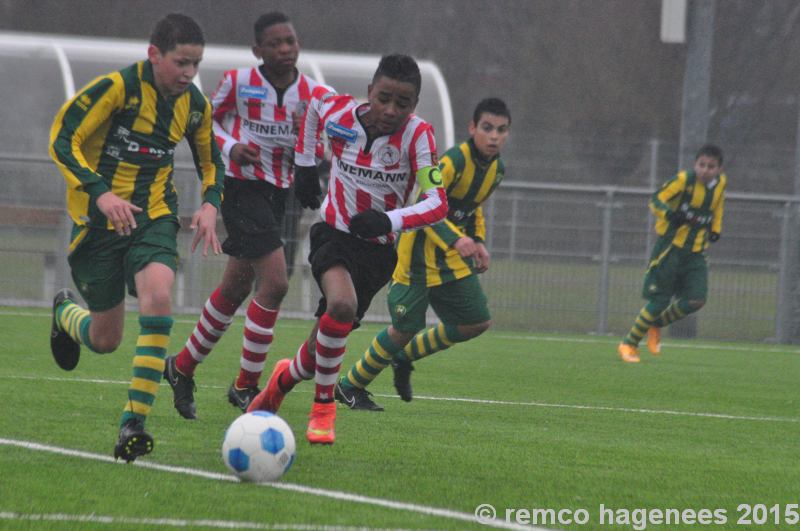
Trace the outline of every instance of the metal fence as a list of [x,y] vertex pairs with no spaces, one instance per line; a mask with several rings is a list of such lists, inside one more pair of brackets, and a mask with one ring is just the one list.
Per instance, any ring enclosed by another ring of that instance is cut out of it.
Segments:
[[[641,283],[654,236],[647,201],[652,191],[648,188],[508,182],[502,184],[486,206],[488,247],[492,255],[491,269],[481,277],[497,328],[543,332],[622,334],[628,329],[641,306]],[[709,250],[710,287],[708,304],[699,312],[693,333],[705,338],[784,341],[795,320],[787,294],[795,273],[799,198],[794,196],[727,193],[722,239]],[[64,183],[53,164],[45,156],[19,156],[0,153],[0,172],[3,182],[0,200],[0,305],[49,306],[53,293],[71,282],[65,254],[70,228],[64,208]],[[191,234],[186,227],[180,234],[179,248],[182,255],[175,287],[175,312],[195,314],[220,280],[226,259],[222,256],[201,257],[189,253]],[[317,213],[304,212],[295,237],[288,238],[299,247],[295,259],[296,266],[282,315],[310,318],[319,295],[306,263],[308,226],[316,220]],[[184,159],[175,169],[182,217],[188,218],[200,201],[194,170]],[[387,320],[384,294],[378,294],[369,313],[370,319]]]

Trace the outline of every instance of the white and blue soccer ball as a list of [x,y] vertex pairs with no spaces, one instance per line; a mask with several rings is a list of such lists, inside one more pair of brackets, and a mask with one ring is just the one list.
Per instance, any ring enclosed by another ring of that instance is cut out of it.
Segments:
[[294,436],[288,424],[278,416],[265,411],[242,414],[227,429],[222,447],[222,456],[227,467],[243,481],[260,482],[276,481],[286,473],[294,462],[296,446]]

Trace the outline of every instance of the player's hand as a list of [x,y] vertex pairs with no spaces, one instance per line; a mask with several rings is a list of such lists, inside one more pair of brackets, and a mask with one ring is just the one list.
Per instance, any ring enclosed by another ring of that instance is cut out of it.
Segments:
[[350,221],[349,230],[351,234],[364,238],[374,238],[392,232],[392,227],[390,218],[384,212],[379,212],[373,209],[370,209],[359,213],[352,217]]
[[321,188],[319,180],[318,171],[316,166],[296,166],[294,174],[294,193],[300,204],[304,208],[309,208],[316,211],[320,206],[319,196],[321,195]]
[[465,260],[472,258],[477,252],[477,246],[474,240],[467,236],[462,236],[453,244],[453,248],[458,252],[460,257]]
[[708,238],[709,242],[714,243],[718,241],[720,237],[720,233],[714,232],[710,232],[709,236]]
[[110,191],[101,194],[97,199],[96,202],[98,208],[111,222],[117,234],[121,236],[129,236],[133,229],[138,228],[133,214],[142,212],[141,208],[121,198]]
[[246,166],[260,162],[258,151],[251,146],[241,143],[237,143],[230,149],[230,159],[239,166]]
[[489,268],[490,259],[490,255],[488,251],[485,247],[483,243],[476,242],[476,248],[477,250],[474,256],[474,261],[476,270],[478,273],[482,273],[486,272]]
[[193,253],[202,239],[203,241],[203,256],[207,256],[209,246],[216,255],[221,253],[221,245],[216,233],[217,208],[210,203],[205,202],[198,211],[196,211],[192,217],[190,228],[195,231],[191,248],[191,252]]

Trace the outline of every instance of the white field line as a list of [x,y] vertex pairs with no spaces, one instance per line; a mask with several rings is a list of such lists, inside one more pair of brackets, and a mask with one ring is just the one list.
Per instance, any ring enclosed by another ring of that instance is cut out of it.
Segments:
[[[404,502],[306,486],[292,483],[275,482],[271,483],[252,484],[256,486],[284,490],[355,503],[359,503],[432,516],[464,521],[474,524],[478,522],[474,514]],[[118,461],[110,456],[37,443],[30,441],[0,438],[0,445],[4,445],[103,462],[118,465],[126,465],[125,461]],[[159,464],[147,461],[137,460],[128,465],[154,470],[192,476],[219,481],[238,482],[238,478],[233,475],[183,467]],[[521,525],[494,519],[487,521],[482,519],[481,523],[493,528],[526,530],[543,528]]]
[[[415,400],[445,401],[477,404],[566,409],[628,413],[655,415],[664,415],[709,418],[730,420],[768,422],[800,423],[800,418],[786,417],[737,415],[721,413],[680,411],[643,408],[633,408],[608,406],[552,403],[531,401],[511,401],[456,397],[439,397],[414,395]],[[101,379],[52,377],[13,375],[0,375],[0,379],[70,382],[121,385],[129,385],[129,381],[120,381]],[[228,389],[223,386],[210,385],[202,387],[208,389]],[[395,398],[395,395],[375,393],[375,396],[385,398]],[[309,393],[311,391],[295,390],[299,393]]]
[[[683,348],[697,350],[718,350],[742,352],[759,353],[800,354],[800,350],[788,348],[772,347],[761,347],[726,345],[712,345],[684,342],[676,342],[668,341],[662,343],[662,348]],[[572,343],[616,345],[619,343],[619,339],[603,338],[598,337],[594,338],[590,337],[586,338],[564,338],[548,336],[530,335],[510,335],[497,333],[490,337],[512,340]]]
[[[761,347],[726,345],[709,345],[696,343],[667,341],[662,343],[662,348],[685,348],[697,350],[718,350],[742,352],[760,353],[800,354],[800,350],[788,347]],[[519,341],[534,341],[568,343],[614,345],[619,343],[618,339],[598,337],[589,337],[583,338],[546,336],[533,334],[521,335],[515,335],[489,332],[486,336]],[[0,310],[0,315],[50,318],[51,314],[47,313],[12,311]],[[282,322],[280,326],[288,328],[305,328],[310,331],[309,323]],[[175,319],[174,323],[187,324],[196,324],[197,319]],[[357,329],[352,333],[361,333],[367,331],[363,329]]]
[[219,520],[197,519],[152,518],[110,516],[91,514],[75,514],[53,513],[44,514],[28,513],[21,513],[10,511],[0,511],[0,520],[5,520],[27,522],[67,522],[94,523],[112,525],[129,525],[167,527],[204,527],[228,529],[285,530],[304,531],[364,531],[364,527],[320,526],[308,524],[266,524],[254,522]]

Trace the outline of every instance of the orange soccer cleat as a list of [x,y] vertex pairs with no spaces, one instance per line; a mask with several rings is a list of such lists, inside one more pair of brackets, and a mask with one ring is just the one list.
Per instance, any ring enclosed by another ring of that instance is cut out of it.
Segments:
[[654,326],[648,329],[647,336],[647,347],[650,353],[654,355],[660,355],[661,349],[661,337],[660,328]]
[[278,383],[280,375],[287,369],[291,363],[291,359],[282,359],[277,362],[273,369],[272,373],[265,389],[255,396],[247,409],[247,412],[262,411],[267,411],[273,413],[277,413],[285,396]]
[[638,348],[632,345],[623,342],[618,345],[618,353],[622,361],[629,363],[639,363],[640,361],[639,353]]
[[309,417],[309,422],[306,434],[307,440],[312,444],[333,444],[335,440],[335,433],[334,429],[336,414],[336,402],[322,403],[314,402]]

